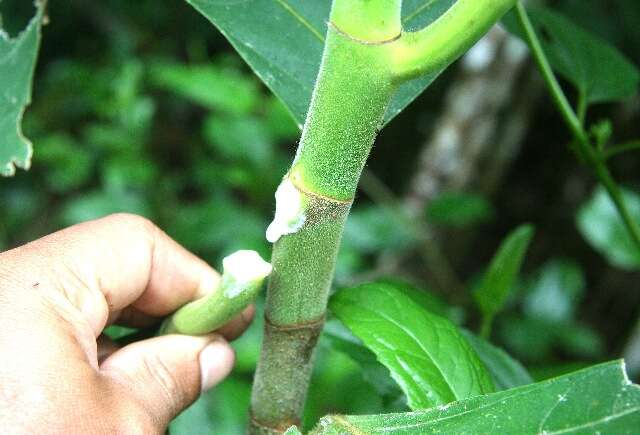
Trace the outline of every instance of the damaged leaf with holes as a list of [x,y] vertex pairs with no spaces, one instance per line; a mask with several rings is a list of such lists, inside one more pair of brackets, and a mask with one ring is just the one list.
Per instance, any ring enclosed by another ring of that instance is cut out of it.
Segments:
[[0,27],[0,83],[2,87],[0,94],[0,175],[7,176],[13,175],[17,167],[27,170],[30,166],[33,151],[31,142],[23,135],[21,125],[23,114],[31,100],[32,81],[40,42],[40,30],[43,18],[43,4],[36,3],[36,13],[25,29],[13,38]]

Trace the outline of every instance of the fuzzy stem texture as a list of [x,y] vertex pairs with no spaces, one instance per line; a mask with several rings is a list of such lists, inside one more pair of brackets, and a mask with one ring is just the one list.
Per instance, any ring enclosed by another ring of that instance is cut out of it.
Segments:
[[274,270],[269,282],[265,312],[265,332],[262,350],[254,381],[251,409],[251,432],[256,433],[283,433],[289,426],[300,423],[312,366],[312,353],[322,327],[337,254],[344,226],[357,186],[358,180],[394,90],[387,62],[386,43],[362,43],[367,34],[360,33],[356,41],[332,22],[329,26],[322,64],[296,158],[283,184],[297,189],[291,195],[300,197],[289,204],[281,197],[276,207],[298,206],[299,217],[289,215],[290,222],[297,222],[295,232],[269,236],[276,240],[272,257]]
[[201,335],[209,333],[222,326],[234,317],[255,300],[265,278],[272,270],[271,264],[267,263],[254,251],[241,250],[223,259],[223,273],[219,287],[206,296],[185,305],[179,309],[164,322],[160,330],[160,334],[175,334]]
[[[398,44],[403,38],[400,20],[401,0],[333,0],[322,62],[296,156],[276,195],[276,217],[267,232],[267,238],[275,243],[272,256],[273,271],[269,280],[265,310],[265,334],[252,392],[250,434],[279,434],[300,423],[312,368],[313,351],[322,328],[340,240],[361,174],[388,105],[398,85],[413,74],[398,74],[396,62],[399,50],[416,65],[425,63],[416,74],[433,72],[452,61],[467,47],[480,37],[482,32],[506,11],[504,4],[515,0],[476,1],[488,3],[482,12],[470,7],[472,13],[478,13],[481,26],[474,31],[456,32],[465,26],[457,25],[458,20],[468,24],[470,18],[463,13],[457,13],[450,24],[439,31],[453,33],[449,39],[456,41],[456,49],[447,51],[436,64],[418,55],[428,47],[420,44],[410,47]],[[458,43],[455,37],[465,39]]]

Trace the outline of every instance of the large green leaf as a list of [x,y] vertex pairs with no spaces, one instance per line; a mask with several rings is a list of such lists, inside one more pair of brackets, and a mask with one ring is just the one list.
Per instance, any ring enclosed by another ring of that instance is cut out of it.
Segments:
[[485,368],[472,348],[455,325],[445,318],[430,313],[401,291],[388,283],[372,283],[341,291],[334,296],[330,303],[331,311],[370,349],[375,353],[379,361],[386,366],[407,396],[409,406],[414,410],[447,403],[457,400],[493,391],[493,384]]
[[[283,100],[300,126],[304,121],[320,63],[331,1],[323,0],[187,0],[222,32],[245,60],[272,91]],[[403,25],[409,29],[424,26],[436,19],[452,4],[454,0],[406,0],[403,5]],[[393,98],[385,116],[385,123],[392,119],[436,78],[437,74],[431,74],[404,84]]]
[[[640,252],[629,235],[613,203],[603,187],[599,187],[585,204],[583,204],[577,215],[577,226],[584,238],[613,265],[624,269],[635,270],[640,269]],[[640,195],[632,191],[623,189],[622,195],[632,217],[640,226]]]
[[491,318],[503,308],[510,290],[514,285],[528,246],[534,231],[531,225],[526,224],[520,226],[510,233],[500,246],[479,286],[474,293],[475,299],[485,318]]
[[334,435],[341,434],[472,434],[476,435],[491,434],[630,434],[636,433],[640,422],[640,389],[627,378],[622,362],[611,362],[546,381],[484,396],[475,397],[448,405],[410,413],[363,416],[329,416],[322,419],[312,434]]
[[0,28],[0,175],[9,176],[14,175],[16,166],[25,169],[30,168],[32,152],[32,143],[22,134],[21,121],[25,108],[30,103],[32,82],[40,40],[40,31],[43,13],[43,6],[38,3],[36,14],[25,29],[16,37],[12,38]]
[[[533,25],[539,36],[544,50],[553,68],[583,93],[589,103],[613,101],[629,98],[637,91],[640,75],[636,67],[623,56],[617,49],[598,37],[588,32],[561,15],[549,9],[538,7],[527,8]],[[508,28],[517,35],[522,36],[522,31],[512,14],[504,18]]]

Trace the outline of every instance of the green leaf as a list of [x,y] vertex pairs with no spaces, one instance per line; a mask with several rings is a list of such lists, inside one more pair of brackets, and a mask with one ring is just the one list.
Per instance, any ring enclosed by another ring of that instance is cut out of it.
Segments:
[[201,395],[195,402],[172,421],[168,432],[172,435],[207,435],[211,434],[222,435],[235,435],[243,432],[248,418],[247,411],[249,404],[251,386],[247,380],[232,375],[214,388]]
[[123,326],[115,325],[111,325],[104,329],[103,334],[107,336],[110,340],[117,340],[130,334],[135,333],[138,329]]
[[[304,1],[300,0],[187,0],[222,32],[243,58],[272,91],[285,103],[299,126],[303,124],[320,63],[331,2],[327,0]],[[403,3],[403,23],[406,28],[423,26],[433,21],[452,4],[452,0],[410,0]],[[388,107],[385,117],[385,123],[392,119],[436,78],[437,74],[432,74],[402,85]]]
[[480,359],[486,367],[495,385],[497,390],[505,390],[532,383],[533,379],[521,363],[514,359],[504,351],[485,340],[477,336],[466,330],[462,330],[464,335],[477,353]]
[[[561,15],[549,9],[540,7],[528,7],[527,10],[546,54],[553,69],[574,85],[585,96],[588,103],[592,103],[623,100],[630,97],[636,93],[640,79],[640,74],[635,66],[624,57],[617,49],[598,37],[588,32]],[[522,36],[522,31],[513,17],[509,16],[504,20],[508,28],[518,36]]]
[[485,318],[492,319],[503,307],[511,289],[515,283],[526,251],[534,232],[533,226],[526,224],[520,226],[510,233],[500,246],[474,295],[476,302]]
[[448,405],[415,412],[395,414],[363,416],[329,416],[322,419],[312,434],[334,435],[347,433],[388,434],[433,434],[437,433],[486,435],[501,434],[626,434],[636,433],[640,420],[640,389],[627,379],[623,363],[619,361],[600,365],[550,380],[488,395],[475,397]]
[[324,325],[322,338],[325,338],[332,348],[343,353],[360,365],[363,379],[369,383],[375,390],[378,395],[384,398],[391,398],[395,399],[402,394],[397,384],[391,377],[389,370],[377,360],[375,354],[365,347],[361,340],[356,337],[337,320],[330,320]]
[[524,311],[527,316],[539,318],[551,322],[569,322],[573,320],[576,308],[580,301],[585,288],[585,278],[581,268],[576,262],[568,259],[554,259],[543,265],[527,288],[527,293],[524,299]]
[[16,166],[27,170],[31,165],[32,143],[22,134],[21,123],[26,106],[31,102],[32,82],[41,36],[40,32],[43,14],[43,5],[37,2],[37,12],[25,29],[16,37],[12,38],[0,28],[0,175],[8,176],[14,175]]
[[419,409],[448,403],[457,400],[494,391],[491,379],[476,354],[455,325],[445,318],[431,314],[394,286],[382,283],[372,283],[341,291],[331,299],[330,309],[365,345],[375,353],[379,361],[389,369],[392,376],[406,394],[410,408]]
[[456,227],[470,226],[488,221],[494,216],[494,211],[492,205],[485,198],[480,195],[462,192],[445,192],[441,194],[430,203],[426,211],[428,220],[438,224]]
[[552,358],[554,350],[558,350],[561,354],[579,358],[596,359],[601,358],[605,347],[603,340],[591,327],[579,323],[567,322],[553,322],[533,317],[524,317],[506,316],[499,322],[499,335],[501,340],[510,351],[527,362],[540,364]]
[[87,148],[78,143],[70,136],[66,134],[52,134],[44,137],[38,141],[39,147],[38,159],[36,161],[36,166],[45,166],[45,177],[48,187],[52,192],[59,193],[66,193],[83,185],[89,180],[92,174],[93,164],[93,160]]
[[273,153],[273,146],[267,126],[261,118],[249,116],[236,116],[212,115],[206,118],[203,127],[203,133],[208,141],[218,153],[231,160],[238,160],[251,162],[256,168],[260,168],[266,171],[270,169],[268,164],[272,161]]
[[389,209],[377,206],[357,206],[350,214],[346,224],[343,242],[344,249],[354,249],[362,253],[376,253],[382,250],[394,250],[404,248],[415,242],[418,238],[416,232],[405,224]]
[[395,278],[383,278],[374,282],[388,284],[403,292],[407,296],[430,313],[446,318],[457,324],[461,324],[464,317],[464,312],[458,307],[450,306],[428,289],[419,288],[401,279]]
[[60,216],[61,224],[66,226],[102,217],[109,214],[120,212],[127,212],[147,216],[151,216],[150,209],[147,198],[135,193],[116,190],[112,191],[95,190],[73,197],[64,204]]
[[247,76],[232,68],[221,68],[213,64],[201,65],[192,65],[186,66],[181,64],[165,63],[157,63],[151,66],[149,73],[152,83],[187,98],[208,108],[236,115],[243,115],[251,112],[258,104],[260,96],[257,84]]
[[[640,252],[631,239],[610,197],[602,187],[598,187],[587,202],[581,206],[576,219],[578,228],[582,235],[592,247],[605,257],[610,264],[628,270],[640,270]],[[632,219],[640,224],[640,195],[627,189],[622,189],[622,197],[629,210]]]

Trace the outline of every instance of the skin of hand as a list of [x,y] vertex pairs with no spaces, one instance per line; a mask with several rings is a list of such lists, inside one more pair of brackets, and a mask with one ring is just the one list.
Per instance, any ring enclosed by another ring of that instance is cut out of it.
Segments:
[[0,432],[15,434],[164,434],[170,421],[197,398],[201,392],[212,387],[228,375],[234,365],[234,353],[225,339],[233,339],[242,333],[252,320],[254,308],[250,307],[214,334],[198,337],[169,335],[142,340],[119,349],[101,334],[105,327],[114,323],[137,327],[150,325],[185,304],[216,288],[220,276],[203,261],[187,251],[149,221],[134,215],[119,214],[71,227],[12,250],[0,253]]

